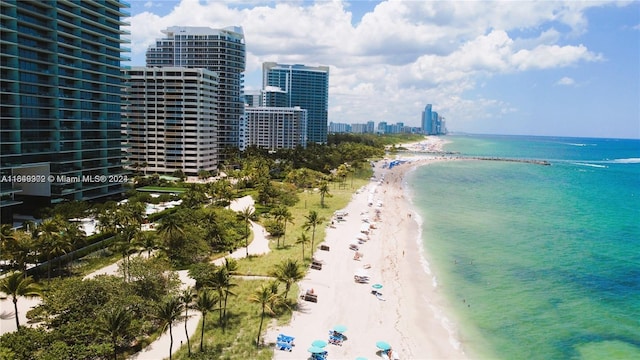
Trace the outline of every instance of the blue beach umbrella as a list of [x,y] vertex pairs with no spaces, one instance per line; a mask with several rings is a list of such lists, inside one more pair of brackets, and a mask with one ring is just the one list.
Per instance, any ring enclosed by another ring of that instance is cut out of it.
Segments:
[[384,285],[377,283],[375,284],[374,285],[373,283],[372,288],[378,290],[384,287],[382,286]]
[[391,349],[391,348],[390,344],[384,341],[380,341],[376,342],[376,347],[384,351]]
[[327,346],[327,342],[323,340],[316,340],[311,343],[312,347],[323,348]]
[[324,352],[325,350],[321,348],[313,346],[307,350],[313,354],[319,354]]
[[333,329],[334,331],[339,333],[343,333],[347,331],[347,327],[343,325],[335,325]]

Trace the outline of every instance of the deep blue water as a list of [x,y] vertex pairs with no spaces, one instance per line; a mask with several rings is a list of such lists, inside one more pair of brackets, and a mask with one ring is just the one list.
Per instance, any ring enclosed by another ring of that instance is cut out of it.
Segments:
[[414,202],[423,220],[423,238],[428,260],[436,276],[440,289],[450,300],[460,339],[466,352],[474,357],[508,359],[640,359],[640,140],[499,136],[447,136],[446,150],[457,152],[461,155],[548,160],[551,166],[522,163],[478,160],[442,162],[418,168],[408,179]]

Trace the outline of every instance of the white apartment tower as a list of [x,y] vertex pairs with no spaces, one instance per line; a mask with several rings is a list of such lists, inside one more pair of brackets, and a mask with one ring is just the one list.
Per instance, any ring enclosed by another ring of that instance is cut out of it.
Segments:
[[199,170],[214,170],[220,160],[220,149],[218,145],[219,133],[217,90],[219,85],[217,73],[201,68],[167,67],[134,67],[125,70],[127,85],[124,97],[123,118],[126,122],[126,150],[130,167],[154,173],[170,173],[181,169],[186,175],[197,175]]
[[306,147],[307,141],[307,110],[296,107],[246,107],[245,114],[247,118],[247,146],[253,145],[271,150],[288,148],[292,149],[299,146]]
[[215,143],[220,149],[232,147],[242,147],[241,134],[244,121],[244,102],[242,98],[244,75],[246,60],[246,50],[244,36],[242,27],[232,26],[219,29],[214,29],[207,27],[173,26],[161,31],[167,36],[156,40],[155,45],[150,47],[146,53],[146,67],[168,67],[203,68],[217,73],[219,83],[216,94],[218,107],[217,128]]

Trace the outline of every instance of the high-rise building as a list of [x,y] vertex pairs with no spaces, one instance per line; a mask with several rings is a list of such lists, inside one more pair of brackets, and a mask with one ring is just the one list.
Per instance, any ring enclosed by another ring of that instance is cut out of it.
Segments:
[[421,125],[423,133],[427,135],[433,134],[434,128],[433,130],[432,113],[432,104],[427,104],[425,107],[424,111],[422,113]]
[[291,108],[281,107],[246,107],[245,112],[247,119],[247,146],[253,145],[271,150],[280,149],[292,149],[299,146],[306,147],[307,141],[307,110],[296,107]]
[[121,28],[127,24],[121,20],[130,15],[124,10],[130,6],[125,2],[117,0],[85,1],[57,0],[43,1],[1,0],[0,5],[0,174],[3,180],[0,186],[0,210],[3,222],[10,222],[14,210],[28,212],[33,209],[67,200],[89,200],[121,193],[125,173],[122,166],[121,101],[122,80],[121,61],[126,60],[123,56],[126,31]]
[[217,168],[221,154],[217,145],[218,121],[217,93],[218,83],[218,76],[215,72],[201,68],[169,67],[134,67],[126,71],[127,78],[123,109],[123,120],[127,120],[125,129],[127,136],[126,148],[129,165],[133,168],[152,172],[169,173],[179,170],[194,177],[201,170],[211,171]]
[[[270,87],[278,87],[286,96],[286,107],[293,107],[297,106],[308,111],[308,118],[307,137],[310,142],[327,143],[328,109],[329,67],[321,66],[314,67],[302,65],[288,65],[271,62],[264,62],[263,67],[263,89]],[[275,92],[273,96],[280,97]]]
[[219,79],[219,83],[217,96],[218,110],[218,119],[216,143],[219,148],[236,147],[241,147],[241,133],[244,120],[243,81],[246,62],[246,50],[243,31],[241,27],[235,26],[218,29],[203,27],[173,26],[162,31],[167,37],[157,40],[155,45],[148,49],[146,55],[146,66],[151,67],[175,67],[202,68],[217,72]]

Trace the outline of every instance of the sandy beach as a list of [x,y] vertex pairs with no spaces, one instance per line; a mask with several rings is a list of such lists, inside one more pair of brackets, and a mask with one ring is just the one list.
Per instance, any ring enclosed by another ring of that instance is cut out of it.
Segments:
[[[455,335],[455,327],[445,314],[446,302],[438,292],[437,286],[425,268],[418,239],[421,226],[405,194],[404,177],[414,167],[442,160],[437,157],[418,156],[392,168],[382,168],[383,161],[376,163],[375,180],[355,194],[345,210],[348,214],[344,219],[328,229],[324,245],[329,246],[329,251],[317,250],[314,257],[323,262],[322,270],[310,270],[307,276],[300,284],[302,291],[312,289],[318,297],[318,303],[299,300],[300,309],[295,311],[290,325],[270,329],[266,340],[275,343],[279,333],[295,337],[295,346],[291,352],[276,350],[274,359],[307,359],[310,355],[308,350],[314,340],[327,340],[330,329],[337,325],[347,326],[346,339],[341,346],[330,344],[325,347],[329,359],[384,358],[376,345],[376,341],[385,341],[392,346],[395,359],[465,359],[466,355]],[[369,235],[369,240],[358,246],[363,256],[360,260],[354,260],[355,251],[349,246],[361,232],[364,217],[376,223]],[[355,283],[353,274],[367,264],[370,283]],[[432,151],[438,145],[413,144],[415,149]],[[372,284],[381,283],[381,296],[372,295]],[[375,221],[378,213],[380,220]]]

